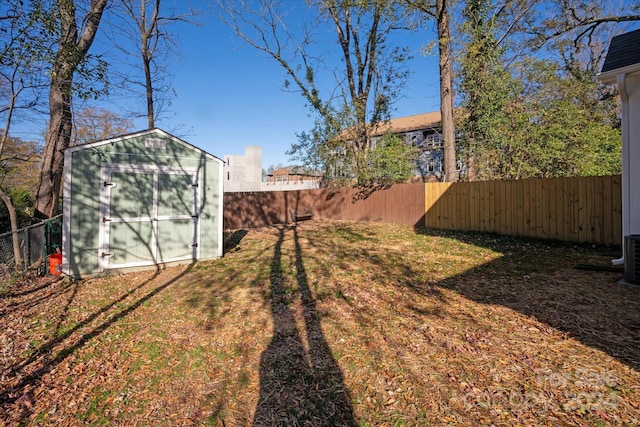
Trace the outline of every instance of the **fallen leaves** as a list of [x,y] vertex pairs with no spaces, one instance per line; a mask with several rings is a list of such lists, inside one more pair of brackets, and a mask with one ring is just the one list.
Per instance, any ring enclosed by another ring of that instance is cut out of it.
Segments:
[[184,267],[74,282],[41,280],[14,284],[0,299],[0,425],[152,424],[157,425],[252,425],[264,421],[318,425],[632,425],[640,423],[640,288],[617,286],[617,274],[574,270],[575,263],[609,262],[594,248],[472,234],[443,233],[385,224],[307,221],[294,227],[270,227],[244,233],[240,244],[222,259]]

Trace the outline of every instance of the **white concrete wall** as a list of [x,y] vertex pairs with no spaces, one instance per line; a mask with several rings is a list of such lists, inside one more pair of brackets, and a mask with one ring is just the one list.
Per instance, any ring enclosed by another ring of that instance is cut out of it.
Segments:
[[262,151],[260,146],[247,146],[244,151],[244,155],[226,155],[224,158],[224,165],[223,180],[224,192],[255,191],[260,191],[262,180]]
[[311,189],[315,189],[320,188],[320,181],[284,182],[280,182],[272,183],[262,182],[262,151],[260,146],[247,146],[244,151],[244,155],[233,154],[224,156],[223,184],[224,192],[243,192],[266,191],[285,191]]

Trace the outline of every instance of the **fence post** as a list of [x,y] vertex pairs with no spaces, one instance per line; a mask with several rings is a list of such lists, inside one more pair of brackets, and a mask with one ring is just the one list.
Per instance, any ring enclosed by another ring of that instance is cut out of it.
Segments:
[[26,229],[26,253],[23,257],[24,262],[23,271],[26,270],[26,266],[32,265],[31,264],[31,242],[30,229]]

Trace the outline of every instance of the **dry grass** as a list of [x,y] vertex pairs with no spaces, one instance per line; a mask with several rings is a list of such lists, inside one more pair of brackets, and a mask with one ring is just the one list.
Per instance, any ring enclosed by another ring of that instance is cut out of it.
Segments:
[[386,224],[308,221],[293,227],[272,227],[234,235],[236,246],[222,259],[181,268],[73,282],[60,281],[13,284],[0,299],[0,424],[45,425],[373,425],[638,425],[640,421],[640,287],[618,285],[619,273],[575,270],[575,264],[607,264],[613,255],[596,248],[475,234],[439,233]]

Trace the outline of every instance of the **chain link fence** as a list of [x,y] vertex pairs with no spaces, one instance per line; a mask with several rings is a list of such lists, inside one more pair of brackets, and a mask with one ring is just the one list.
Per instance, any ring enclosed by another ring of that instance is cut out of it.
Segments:
[[20,253],[22,258],[22,265],[16,265],[13,244],[12,232],[0,234],[0,276],[11,273],[15,271],[23,271],[27,269],[37,269],[40,274],[45,274],[48,270],[48,255],[61,251],[62,221],[62,216],[61,214],[44,221],[16,231],[18,235]]

